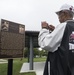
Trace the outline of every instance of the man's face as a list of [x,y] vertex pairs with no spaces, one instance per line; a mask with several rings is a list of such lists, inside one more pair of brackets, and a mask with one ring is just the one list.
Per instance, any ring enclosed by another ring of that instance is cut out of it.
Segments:
[[59,22],[62,23],[66,21],[67,19],[66,13],[64,11],[60,11],[58,15]]

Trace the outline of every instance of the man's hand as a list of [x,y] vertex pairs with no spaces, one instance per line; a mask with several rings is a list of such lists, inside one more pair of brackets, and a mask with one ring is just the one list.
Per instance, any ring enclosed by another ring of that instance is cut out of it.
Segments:
[[43,28],[49,29],[48,28],[48,23],[44,21],[45,22],[41,22],[42,29]]
[[53,31],[55,28],[53,25],[48,25],[49,30]]
[[45,21],[43,22],[41,22],[42,29],[43,28],[45,28],[50,30],[51,31],[52,31],[56,28],[52,25],[47,25],[49,24]]

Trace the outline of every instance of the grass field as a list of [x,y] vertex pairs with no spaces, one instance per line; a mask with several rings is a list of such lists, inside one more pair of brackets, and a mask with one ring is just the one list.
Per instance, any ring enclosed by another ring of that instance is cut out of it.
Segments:
[[[22,59],[23,60],[19,59],[13,59],[13,75],[36,75],[35,72],[22,73],[21,74],[19,73],[23,63],[26,62],[28,62],[28,59],[26,58]],[[4,64],[0,64],[0,75],[7,75],[7,71],[8,65],[7,63],[2,63]],[[41,62],[46,60],[46,58],[34,58],[34,62]]]

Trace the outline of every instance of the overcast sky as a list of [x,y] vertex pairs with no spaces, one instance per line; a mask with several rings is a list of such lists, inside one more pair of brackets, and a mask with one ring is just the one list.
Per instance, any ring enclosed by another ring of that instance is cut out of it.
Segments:
[[63,4],[67,4],[74,5],[74,0],[0,0],[0,19],[4,19],[18,23],[24,24],[25,25],[25,29],[28,30],[32,30],[39,31],[41,28],[41,22],[44,21],[48,22],[50,24],[54,24],[52,25],[57,26],[59,23],[57,15],[55,13],[58,9],[59,11],[59,9]]

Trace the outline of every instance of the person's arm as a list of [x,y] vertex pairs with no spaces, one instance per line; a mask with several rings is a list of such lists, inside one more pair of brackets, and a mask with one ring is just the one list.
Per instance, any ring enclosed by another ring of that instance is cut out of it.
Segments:
[[49,51],[52,52],[56,51],[58,47],[59,47],[62,40],[62,39],[64,32],[66,24],[67,23],[63,23],[59,25],[54,29],[55,30],[51,33],[49,33],[49,30],[44,28],[44,29],[41,30],[38,37],[38,41],[39,45],[41,48]]

